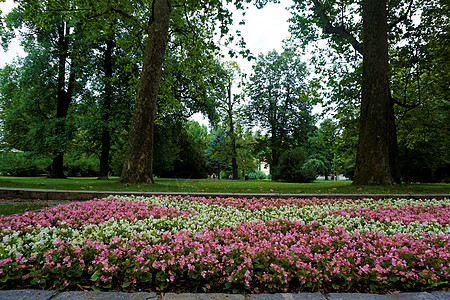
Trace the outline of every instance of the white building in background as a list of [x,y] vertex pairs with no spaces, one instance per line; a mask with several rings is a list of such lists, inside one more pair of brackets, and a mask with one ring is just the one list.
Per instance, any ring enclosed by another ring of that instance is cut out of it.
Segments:
[[267,162],[263,161],[261,161],[258,165],[258,170],[262,172],[267,176],[270,174],[270,166]]

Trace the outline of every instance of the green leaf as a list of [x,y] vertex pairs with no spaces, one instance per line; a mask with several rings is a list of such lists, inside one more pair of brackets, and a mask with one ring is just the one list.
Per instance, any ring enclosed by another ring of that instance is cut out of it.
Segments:
[[144,273],[143,272],[142,279],[145,282],[149,282],[152,278],[152,273],[148,272]]
[[98,281],[99,278],[101,274],[102,274],[100,270],[98,270],[94,272],[91,277],[91,281]]

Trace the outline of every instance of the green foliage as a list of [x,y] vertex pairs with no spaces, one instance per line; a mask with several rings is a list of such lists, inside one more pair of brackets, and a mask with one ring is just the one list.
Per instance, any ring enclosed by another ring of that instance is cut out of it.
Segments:
[[213,136],[208,145],[206,150],[207,164],[208,168],[212,171],[210,173],[214,172],[214,173],[218,174],[229,166],[228,160],[230,157],[228,154],[229,148],[227,144],[227,136],[220,127],[214,132],[212,132]]
[[448,120],[450,116],[448,96],[450,91],[448,84],[450,77],[446,70],[450,68],[448,42],[450,31],[448,20],[449,3],[445,1],[424,0],[415,2],[412,10],[420,13],[420,23],[411,21],[406,24],[406,30],[391,36],[397,42],[396,47],[391,50],[391,66],[393,97],[397,105],[395,106],[397,117],[397,132],[399,143],[400,166],[403,182],[418,182],[447,181],[450,176],[449,169],[450,159],[448,150],[450,146],[450,126]]
[[277,166],[279,157],[282,152],[292,146],[296,147],[306,145],[308,133],[313,129],[313,118],[311,114],[311,104],[309,100],[309,94],[305,79],[308,74],[304,63],[290,50],[286,50],[280,54],[275,51],[270,52],[266,55],[261,54],[253,68],[254,74],[250,76],[250,81],[246,89],[247,96],[251,99],[245,109],[247,119],[250,124],[257,125],[268,133],[270,137],[260,139],[260,142],[266,142],[266,146],[270,151],[265,159],[273,166]]
[[[215,172],[218,174],[221,170],[225,170],[229,171],[233,169],[231,168],[232,160],[232,151],[230,145],[230,137],[223,127],[218,127],[210,133],[212,136],[206,150],[207,164],[210,169],[210,173]],[[242,126],[236,125],[234,134],[235,136],[237,158],[236,159],[237,165],[240,170],[249,171],[253,171],[256,167],[256,162],[254,152],[252,148],[255,143],[255,138],[250,130],[244,132]],[[224,177],[228,178],[229,174]]]
[[[423,166],[423,173],[432,174],[437,165],[444,166],[448,160],[448,155],[440,149],[449,149],[449,127],[448,104],[449,60],[449,49],[448,45],[449,31],[448,16],[449,6],[448,1],[432,0],[418,1],[388,1],[387,14],[391,93],[394,103],[401,168],[403,180],[411,180],[411,174],[406,163],[412,159],[411,153],[429,149],[427,158],[415,162]],[[345,38],[328,29],[330,25],[348,32],[358,43],[362,42],[361,2],[355,1],[320,1],[320,11],[312,1],[295,0],[291,9],[292,15],[290,21],[291,41],[301,49],[312,53],[311,63],[322,87],[320,95],[325,114],[333,117],[339,130],[340,142],[335,151],[336,155],[332,160],[337,170],[352,178],[355,167],[355,152],[358,133],[361,93],[362,67],[362,57]],[[319,14],[321,9],[329,23]],[[415,149],[416,142],[420,146],[422,150]],[[425,167],[427,161],[434,161]],[[433,147],[441,150],[432,151]]]
[[111,152],[110,169],[111,175],[116,176],[120,176],[120,175],[122,171],[123,163],[125,156],[126,148],[128,137],[128,131],[122,128],[122,129],[117,131],[117,142],[112,145],[111,148]]
[[43,158],[37,159],[33,157],[30,153],[18,152],[14,152],[2,151],[0,154],[0,175],[23,176],[36,176],[48,173],[48,168],[51,163],[51,160]]
[[256,141],[256,137],[250,129],[244,130],[241,125],[236,125],[235,132],[236,139],[237,161],[237,165],[239,169],[246,171],[254,170],[256,167],[255,153],[254,148]]
[[278,180],[290,182],[310,182],[314,180],[316,175],[315,165],[314,165],[313,161],[308,162],[308,158],[305,149],[301,148],[295,148],[284,151],[280,158],[279,165],[275,167],[272,174],[274,180]]
[[257,170],[253,171],[255,172],[251,172],[247,175],[249,180],[258,180],[267,179],[267,177],[265,173],[261,171]]
[[[84,31],[80,30],[79,21],[66,14],[58,14],[53,12],[58,8],[51,3],[42,3],[38,1],[19,1],[18,6],[7,16],[6,20],[8,31],[18,30],[23,37],[21,43],[27,56],[11,69],[7,69],[6,74],[1,74],[1,82],[8,79],[8,73],[15,73],[11,81],[5,89],[0,88],[4,115],[3,140],[8,146],[31,153],[36,157],[42,157],[53,158],[57,156],[62,157],[70,146],[76,126],[76,117],[70,113],[71,103],[80,94],[86,79],[82,75],[86,70],[84,65],[80,61],[88,47],[85,38]],[[50,171],[53,176],[64,176],[61,164],[52,164],[56,169]]]
[[190,178],[206,178],[208,173],[204,154],[206,150],[206,141],[207,129],[196,122],[179,122],[175,123],[167,123],[155,126],[155,143],[154,170],[155,174],[161,177]]
[[440,141],[433,140],[429,141],[419,141],[415,143],[415,147],[412,149],[402,145],[399,150],[400,152],[400,164],[403,181],[408,182],[450,182],[450,158],[448,152],[448,148],[446,149],[435,147]]
[[88,155],[83,154],[81,155],[74,155],[69,156],[66,160],[65,167],[68,176],[94,176],[98,175],[99,171],[99,161],[97,156],[93,155],[88,156]]
[[326,166],[323,160],[316,158],[309,158],[304,165],[304,169],[309,170],[310,173],[311,169],[314,173],[314,179],[316,174],[326,174],[327,170]]

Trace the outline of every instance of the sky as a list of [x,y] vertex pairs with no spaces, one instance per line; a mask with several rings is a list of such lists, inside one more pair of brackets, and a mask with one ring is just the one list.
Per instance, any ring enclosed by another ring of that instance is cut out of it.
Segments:
[[[18,39],[14,39],[9,46],[7,52],[4,52],[2,47],[0,45],[0,68],[2,67],[7,63],[8,63],[12,62],[14,58],[18,55],[22,56],[25,55],[21,47],[20,46],[20,42]],[[15,5],[13,1],[12,0],[8,0],[5,2],[0,2],[0,11],[4,12],[3,13],[2,16],[3,16],[12,9]]]
[[[289,28],[288,20],[291,14],[285,9],[293,4],[291,0],[284,0],[280,4],[268,3],[263,9],[258,9],[252,5],[247,11],[245,17],[242,17],[240,11],[234,15],[237,19],[233,23],[238,24],[240,19],[245,18],[245,25],[236,25],[233,28],[241,31],[248,49],[256,56],[261,53],[267,54],[266,53],[273,50],[282,51],[283,40],[289,38],[288,28]],[[239,63],[248,65],[243,58]],[[242,67],[246,69],[246,66],[240,66]]]

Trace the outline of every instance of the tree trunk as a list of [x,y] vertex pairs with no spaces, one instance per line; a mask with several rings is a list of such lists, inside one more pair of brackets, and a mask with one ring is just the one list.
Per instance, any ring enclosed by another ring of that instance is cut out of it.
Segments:
[[390,97],[390,91],[388,75],[388,54],[387,31],[386,0],[362,0],[363,20],[363,59],[362,92],[359,138],[357,152],[354,185],[392,185],[400,182],[397,158],[398,152],[393,106]]
[[232,97],[231,92],[231,82],[230,80],[228,87],[228,113],[230,121],[230,132],[229,130],[231,142],[232,158],[231,160],[232,164],[233,180],[238,180],[239,178],[237,162],[236,140],[234,128],[233,113]]
[[[68,50],[68,40],[67,36],[70,32],[70,28],[64,22],[58,30],[59,38],[58,42],[59,50],[58,73],[57,96],[57,110],[56,117],[57,121],[56,125],[55,132],[59,139],[67,140],[66,126],[66,122],[65,120],[67,116],[70,103],[72,99],[75,77],[73,70],[71,68],[70,72],[68,85],[66,91],[66,85],[65,81],[66,77],[66,63],[69,55]],[[49,178],[67,178],[64,174],[64,159],[65,145],[62,145],[59,149],[55,149],[56,151],[52,164]]]
[[[277,105],[275,99],[274,101],[269,93],[270,98],[269,107],[269,119],[271,131],[271,137],[270,144],[271,152],[270,173],[272,174],[273,170],[278,167],[280,154],[280,147],[281,145],[279,137],[279,133],[278,126],[279,128],[277,117],[278,117],[277,110]],[[274,180],[278,180],[278,178],[274,178]]]
[[66,178],[65,174],[64,173],[64,153],[60,153],[54,158],[53,159],[51,167],[51,172],[49,176],[49,178]]
[[153,4],[153,15],[149,23],[148,36],[141,75],[134,110],[130,131],[126,155],[122,172],[119,182],[129,182],[133,183],[142,182],[149,182],[154,183],[152,170],[154,139],[154,122],[163,62],[165,50],[167,42],[170,19],[172,8],[172,0],[155,0]]
[[100,165],[100,173],[97,179],[100,180],[108,180],[109,166],[110,138],[110,127],[109,125],[111,112],[112,92],[112,82],[111,82],[113,73],[112,68],[112,60],[113,40],[107,40],[106,42],[105,59],[104,63],[105,71],[105,92],[103,101],[101,109],[102,109],[102,129]]

